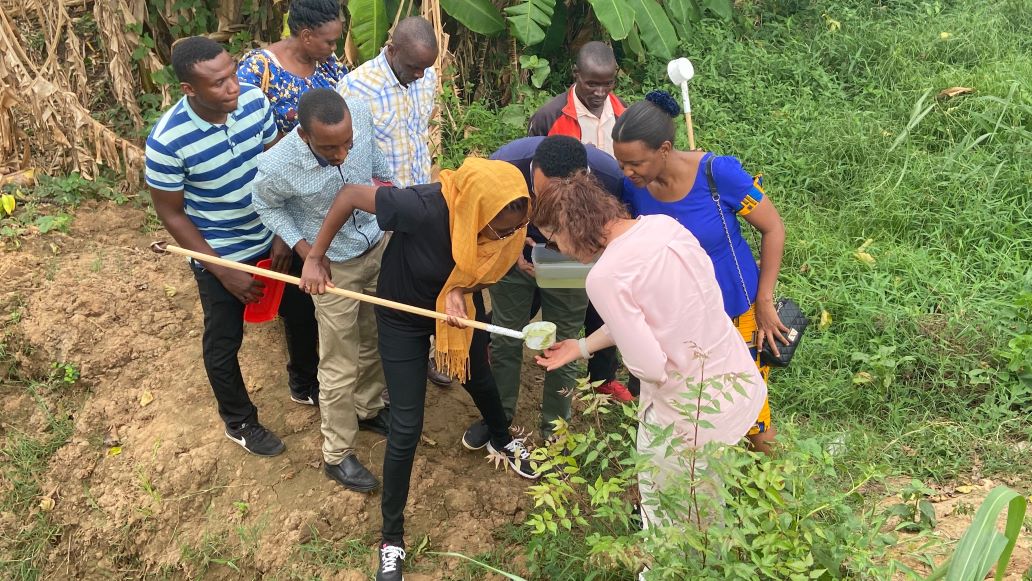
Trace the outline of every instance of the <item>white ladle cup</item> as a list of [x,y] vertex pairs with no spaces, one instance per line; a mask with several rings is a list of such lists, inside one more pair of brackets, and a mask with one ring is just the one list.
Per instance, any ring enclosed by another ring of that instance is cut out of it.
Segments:
[[693,125],[691,118],[691,108],[689,96],[688,83],[694,76],[695,72],[694,67],[689,59],[683,57],[669,61],[667,69],[668,75],[672,83],[681,87],[683,109],[685,116],[690,149],[695,150],[695,145]]
[[524,327],[522,331],[524,335],[524,342],[527,347],[534,350],[544,350],[555,344],[557,328],[555,324],[547,321],[540,321],[538,322],[533,322]]

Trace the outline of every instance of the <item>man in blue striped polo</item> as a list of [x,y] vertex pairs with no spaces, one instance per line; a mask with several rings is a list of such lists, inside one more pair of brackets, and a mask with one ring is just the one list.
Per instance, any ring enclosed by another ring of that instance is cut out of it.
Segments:
[[[180,246],[202,253],[251,264],[269,256],[273,268],[281,272],[300,271],[301,262],[287,245],[264,226],[251,204],[257,155],[276,141],[277,133],[270,105],[258,87],[238,83],[234,61],[221,45],[204,37],[189,37],[174,44],[171,62],[185,96],[163,115],[152,129],[146,144],[146,178],[158,217]],[[275,456],[285,449],[283,442],[259,423],[257,411],[246,392],[237,356],[243,337],[243,313],[245,305],[261,299],[263,285],[248,274],[235,270],[191,260],[204,314],[203,358],[227,437],[257,456]],[[317,405],[317,326],[311,299],[293,285],[286,286],[279,312],[285,323],[289,360],[287,365],[292,400]]]

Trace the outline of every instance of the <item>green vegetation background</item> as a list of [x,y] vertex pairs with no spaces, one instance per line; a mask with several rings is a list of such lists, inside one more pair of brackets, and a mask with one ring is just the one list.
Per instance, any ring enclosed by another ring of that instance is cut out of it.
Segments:
[[[771,385],[772,417],[797,441],[810,438],[835,455],[836,478],[813,483],[814,494],[842,495],[874,464],[884,473],[940,482],[968,482],[984,476],[1029,481],[1032,447],[1032,130],[1032,4],[1029,0],[849,1],[768,0],[738,3],[735,24],[705,20],[681,49],[695,63],[692,98],[699,147],[740,158],[749,171],[764,174],[767,192],[779,208],[789,232],[779,292],[797,299],[814,319],[792,368],[774,372]],[[527,117],[549,94],[515,86],[498,89],[519,97],[508,107],[445,96],[443,166],[456,166],[467,153],[487,155],[502,144],[525,134]],[[44,231],[68,228],[68,209],[87,197],[119,199],[107,179],[91,186],[76,176],[42,180],[30,199],[0,230],[0,239],[16,239],[28,222]],[[54,416],[51,438],[11,440],[3,451],[15,488],[4,495],[0,509],[22,512],[34,505],[48,457],[69,438],[71,425]],[[339,546],[318,538],[300,549],[301,560],[328,566],[367,566],[368,543],[357,541]],[[675,90],[665,80],[665,62],[626,62],[617,91],[633,102],[655,87]],[[58,529],[42,515],[35,529],[19,532],[26,557],[0,569],[30,579]],[[593,568],[580,553],[582,538],[558,537],[538,568],[556,579],[580,567]],[[478,557],[512,571],[525,548],[536,543],[525,526],[496,532],[498,551]],[[569,63],[557,63],[548,87],[553,94],[567,85]],[[47,385],[70,384],[68,368],[56,368]],[[876,488],[857,504],[872,505],[891,493]],[[464,578],[482,578],[482,569],[472,566],[457,573]],[[971,93],[939,97],[941,91],[955,87],[971,88]],[[213,552],[202,547],[183,551],[186,560]],[[52,399],[51,390],[33,389],[38,402]],[[13,361],[0,342],[0,364]]]
[[[770,397],[775,422],[798,424],[803,434],[843,444],[850,459],[888,464],[893,471],[941,480],[995,473],[1027,474],[1032,409],[1030,303],[1032,241],[1032,4],[1023,0],[949,2],[770,2],[743,5],[736,28],[715,21],[702,24],[682,50],[697,68],[691,91],[698,147],[739,158],[750,172],[763,174],[767,191],[783,216],[788,236],[778,292],[797,299],[813,317],[813,324],[791,368],[773,372]],[[541,98],[494,113],[477,104],[464,109],[446,138],[445,163],[455,165],[470,149],[484,154],[525,133],[525,116]],[[617,93],[634,102],[654,87],[676,92],[665,79],[665,63],[624,64]],[[972,94],[939,98],[940,91],[954,87],[973,88]],[[561,90],[569,76],[561,70],[550,77],[553,91]]]

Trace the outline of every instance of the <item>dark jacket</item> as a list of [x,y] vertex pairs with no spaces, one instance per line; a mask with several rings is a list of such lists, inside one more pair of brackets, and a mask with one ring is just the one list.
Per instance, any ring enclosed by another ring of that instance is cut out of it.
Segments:
[[[556,96],[536,111],[530,120],[528,131],[529,136],[567,135],[581,140],[581,129],[578,122],[575,101],[576,97],[572,85],[569,90],[562,94]],[[610,93],[609,97],[615,117],[619,117],[624,111],[626,107],[623,103],[614,93]]]

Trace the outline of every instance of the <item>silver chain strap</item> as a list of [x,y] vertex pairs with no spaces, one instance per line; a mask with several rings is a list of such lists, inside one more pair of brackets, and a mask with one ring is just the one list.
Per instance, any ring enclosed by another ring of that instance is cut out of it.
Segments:
[[710,190],[711,196],[716,206],[718,214],[721,220],[723,227],[739,277],[740,282],[748,305],[752,303],[744,280],[744,276],[741,269],[730,234],[728,226],[720,204],[719,195],[715,181],[712,174],[712,166],[713,156],[711,155],[706,164],[705,171]]

